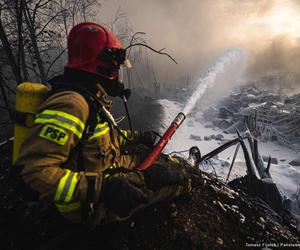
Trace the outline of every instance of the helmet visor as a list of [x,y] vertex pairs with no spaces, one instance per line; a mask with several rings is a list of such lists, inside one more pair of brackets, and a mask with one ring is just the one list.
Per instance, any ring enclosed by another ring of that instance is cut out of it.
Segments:
[[127,59],[127,54],[126,49],[120,48],[105,48],[97,57],[97,59],[106,63],[108,63],[114,65],[118,67],[122,65],[123,65],[128,68],[131,68],[132,66],[128,58]]

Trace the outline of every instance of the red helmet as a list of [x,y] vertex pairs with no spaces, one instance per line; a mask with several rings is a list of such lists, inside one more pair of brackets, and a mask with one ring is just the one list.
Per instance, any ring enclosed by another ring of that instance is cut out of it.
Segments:
[[98,24],[89,22],[84,22],[73,27],[68,36],[68,62],[66,66],[68,68],[72,68],[81,70],[112,80],[116,79],[118,76],[118,71],[120,67],[126,60],[126,53],[125,49],[122,49],[121,43],[115,35],[107,29]]

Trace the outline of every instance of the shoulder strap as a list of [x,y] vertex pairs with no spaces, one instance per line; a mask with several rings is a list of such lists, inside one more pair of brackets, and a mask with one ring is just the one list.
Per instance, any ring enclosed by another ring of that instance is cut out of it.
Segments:
[[78,169],[80,171],[85,171],[85,169],[83,159],[83,148],[89,135],[93,134],[95,129],[98,122],[97,118],[99,113],[100,108],[98,102],[94,99],[94,95],[87,90],[86,89],[75,86],[66,82],[62,82],[60,83],[55,83],[55,85],[53,85],[53,89],[51,91],[50,95],[63,91],[72,90],[70,91],[75,91],[81,95],[82,96],[83,96],[87,103],[89,108],[89,115],[85,125],[85,130],[84,128],[83,134],[79,142],[75,148],[73,149],[72,154],[76,156],[77,157]]
[[97,124],[97,116],[99,111],[96,109],[96,105],[95,104],[91,99],[91,98],[84,93],[77,91],[79,93],[84,97],[88,104],[89,108],[89,115],[85,125],[85,129],[84,129],[82,137],[77,145],[74,150],[75,150],[75,155],[77,156],[78,168],[79,171],[84,171],[86,170],[84,165],[83,156],[83,149],[86,142],[89,136],[89,135],[93,134]]
[[[84,134],[90,133],[93,132],[97,124],[97,117],[100,108],[98,103],[95,99],[94,94],[90,93],[86,88],[71,84],[67,82],[58,82],[53,85],[52,84],[53,88],[51,91],[51,95],[58,92],[70,90],[78,93],[82,96],[83,96],[87,103],[89,108],[89,115],[85,125],[86,130],[85,128]],[[83,139],[87,139],[83,136],[82,137]]]
[[87,138],[87,136],[94,132],[95,129],[98,122],[97,118],[99,113],[99,108],[97,104],[87,93],[79,91],[76,91],[83,96],[88,104],[89,108],[89,115],[87,120],[86,123],[85,129],[83,133],[82,139],[84,142]]
[[[98,115],[100,112],[101,107],[98,102],[95,95],[86,89],[80,86],[70,84],[67,82],[58,83],[53,84],[53,89],[51,94],[66,90],[70,90],[75,91],[85,98],[89,108],[89,113],[88,118],[85,124],[85,128],[82,136],[80,140],[71,153],[71,154],[75,156],[77,160],[77,167],[78,171],[84,171],[86,170],[83,159],[83,149],[89,135],[93,134],[95,129],[98,122]],[[89,219],[94,212],[94,208],[93,197],[95,190],[94,188],[95,184],[95,176],[87,177],[88,183],[86,198],[85,203],[84,201],[83,206],[82,213],[83,219],[88,225]]]

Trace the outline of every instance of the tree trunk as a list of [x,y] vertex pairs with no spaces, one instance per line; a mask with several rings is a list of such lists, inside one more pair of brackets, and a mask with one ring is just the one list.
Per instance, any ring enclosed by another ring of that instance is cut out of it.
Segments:
[[13,73],[16,81],[17,83],[21,83],[23,80],[21,75],[20,68],[18,68],[18,66],[14,58],[14,56],[9,42],[3,26],[2,20],[0,17],[0,38],[3,45],[3,48],[6,53],[8,61],[9,66],[10,66]]
[[13,120],[13,114],[10,108],[8,99],[6,93],[5,88],[3,83],[4,81],[1,75],[0,76],[0,90],[3,97],[4,104],[6,105],[7,111],[9,114],[11,120]]
[[40,75],[40,79],[42,83],[45,83],[47,79],[46,80],[46,75],[43,61],[41,57],[38,45],[37,40],[34,21],[30,13],[30,11],[26,2],[24,2],[24,14],[25,20],[27,24],[30,35],[30,37],[32,44],[33,49],[36,61],[39,69]]
[[21,69],[22,69],[23,75],[23,80],[28,80],[28,73],[26,63],[25,53],[24,51],[23,32],[23,14],[22,10],[24,9],[24,0],[20,0],[20,5],[19,5],[17,0],[15,8],[16,8],[16,13],[18,28],[18,66],[21,73]]

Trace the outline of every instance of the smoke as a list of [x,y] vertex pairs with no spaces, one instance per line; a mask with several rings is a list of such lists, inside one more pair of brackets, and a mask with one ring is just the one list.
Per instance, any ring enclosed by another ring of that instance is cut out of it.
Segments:
[[253,53],[248,63],[247,77],[250,79],[257,79],[263,76],[268,76],[277,75],[282,77],[282,81],[283,87],[288,87],[293,88],[298,91],[300,90],[300,70],[298,65],[300,64],[300,49],[298,44],[295,44],[285,37],[280,37],[275,39],[268,44],[251,52]]
[[[246,80],[254,80],[266,75],[287,74],[293,75],[293,82],[285,81],[286,86],[290,84],[300,89],[299,81],[300,71],[299,67],[300,53],[299,36],[300,32],[299,3],[294,0],[281,1],[277,0],[200,0],[190,0],[186,1],[178,0],[163,1],[159,0],[128,0],[124,1],[118,0],[103,1],[101,16],[104,20],[112,20],[113,10],[121,6],[136,31],[143,31],[147,33],[148,44],[158,49],[163,48],[178,60],[178,65],[173,64],[167,57],[151,54],[151,61],[154,66],[158,79],[169,84],[175,84],[178,80],[188,76],[192,79],[198,79],[200,74],[205,74],[208,68],[225,50],[238,47],[246,50],[248,59],[245,77]],[[222,88],[231,88],[231,83],[223,83]]]

